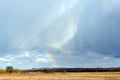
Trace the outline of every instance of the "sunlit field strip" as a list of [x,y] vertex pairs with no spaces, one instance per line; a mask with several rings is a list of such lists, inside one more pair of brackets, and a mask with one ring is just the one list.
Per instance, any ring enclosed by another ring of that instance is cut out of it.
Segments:
[[0,80],[120,80],[120,72],[93,72],[89,73],[85,72],[86,73],[21,73],[13,74],[15,73],[11,74],[0,74]]

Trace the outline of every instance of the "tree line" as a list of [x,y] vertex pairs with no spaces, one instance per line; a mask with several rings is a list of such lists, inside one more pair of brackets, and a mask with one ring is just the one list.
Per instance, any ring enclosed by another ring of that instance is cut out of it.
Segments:
[[14,69],[12,66],[8,66],[4,69],[0,69],[0,74],[5,73],[14,73],[27,72],[120,72],[120,67],[116,67],[106,68],[35,68],[23,70],[18,69]]
[[114,67],[110,68],[38,68],[40,69],[36,68],[26,70],[22,70],[22,72],[120,72],[120,67]]

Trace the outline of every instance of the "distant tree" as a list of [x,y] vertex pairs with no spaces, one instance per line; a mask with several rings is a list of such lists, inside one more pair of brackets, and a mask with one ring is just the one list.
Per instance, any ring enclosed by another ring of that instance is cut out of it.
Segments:
[[13,67],[11,66],[7,66],[6,68],[6,72],[11,73],[14,71]]

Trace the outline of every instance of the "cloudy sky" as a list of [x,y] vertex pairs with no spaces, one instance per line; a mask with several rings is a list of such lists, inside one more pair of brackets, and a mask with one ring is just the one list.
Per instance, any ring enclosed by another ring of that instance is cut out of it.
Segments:
[[120,0],[0,0],[0,68],[3,68],[9,65],[13,66],[16,68],[25,69],[29,68],[52,67],[116,67],[120,66]]

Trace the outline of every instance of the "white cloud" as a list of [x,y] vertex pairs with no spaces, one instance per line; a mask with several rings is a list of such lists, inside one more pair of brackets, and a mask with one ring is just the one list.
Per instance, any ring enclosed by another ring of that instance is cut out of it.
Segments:
[[27,63],[35,62],[39,63],[37,62],[43,63],[47,63],[48,61],[45,55],[42,54],[37,52],[31,51],[25,51],[19,54],[15,54],[9,55],[11,54],[7,55],[6,55],[0,58],[0,62],[3,62],[7,64],[18,64],[19,65]]
[[48,61],[44,58],[36,58],[35,61],[36,62],[38,63],[39,62],[47,63]]
[[103,60],[106,61],[110,60],[110,57],[103,57]]
[[22,58],[30,58],[31,56],[30,52],[27,51],[23,53],[15,57]]
[[11,59],[4,58],[0,58],[0,62],[11,62]]

